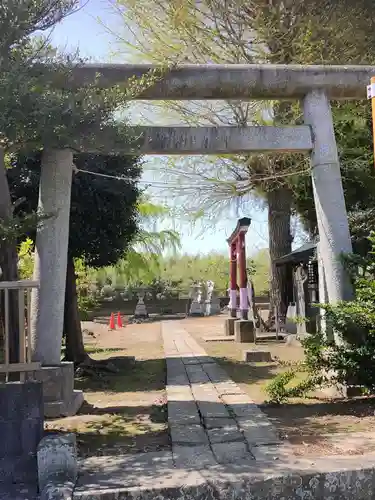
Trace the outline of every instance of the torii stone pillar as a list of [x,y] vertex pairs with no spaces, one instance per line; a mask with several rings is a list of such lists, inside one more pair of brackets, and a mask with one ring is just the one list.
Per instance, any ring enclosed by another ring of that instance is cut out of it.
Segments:
[[75,406],[82,404],[83,395],[73,390],[74,382],[74,368],[72,363],[61,363],[61,349],[63,330],[65,293],[69,231],[70,206],[73,165],[73,152],[68,149],[44,149],[42,156],[38,209],[48,217],[37,229],[34,272],[34,280],[39,281],[39,289],[34,289],[32,293],[31,306],[31,340],[33,360],[42,362],[43,369],[35,377],[43,381],[44,388],[45,412],[46,416],[56,416],[74,414],[76,410]]
[[319,248],[322,259],[329,303],[334,304],[340,301],[352,299],[353,295],[352,287],[348,276],[344,269],[341,256],[352,252],[352,247],[342,184],[339,161],[334,131],[332,115],[329,100],[323,91],[314,90],[305,97],[303,102],[305,123],[311,126],[312,130],[314,145],[311,156],[312,170],[312,181],[319,235]]

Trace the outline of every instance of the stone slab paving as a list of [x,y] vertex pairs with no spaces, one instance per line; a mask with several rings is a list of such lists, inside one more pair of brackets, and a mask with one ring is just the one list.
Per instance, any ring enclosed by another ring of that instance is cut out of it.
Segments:
[[[225,371],[215,362],[181,325],[175,322],[163,322],[162,331],[167,367],[168,418],[171,435],[173,460],[176,466],[196,467],[198,463],[203,467],[241,462],[253,463],[259,453],[255,454],[253,448],[269,444],[273,446],[279,443],[276,430],[268,419],[247,395],[230,379]],[[170,381],[179,380],[178,384],[170,385]]]

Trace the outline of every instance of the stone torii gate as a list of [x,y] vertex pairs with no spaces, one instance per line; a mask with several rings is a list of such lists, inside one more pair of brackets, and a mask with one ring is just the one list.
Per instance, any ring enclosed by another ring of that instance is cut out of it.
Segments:
[[[161,72],[161,76],[148,86],[136,97],[145,100],[231,100],[278,99],[299,100],[303,101],[304,125],[285,127],[151,127],[139,129],[139,147],[133,149],[127,144],[119,144],[104,127],[94,144],[87,138],[72,138],[72,148],[94,152],[99,150],[123,154],[173,154],[177,155],[270,152],[296,152],[310,154],[311,158],[313,187],[320,241],[320,253],[324,270],[320,276],[327,289],[326,300],[331,303],[352,298],[352,291],[341,262],[340,253],[351,253],[351,244],[329,99],[365,99],[367,85],[375,72],[375,67],[350,66],[236,65],[186,65]],[[73,167],[73,152],[69,149],[49,149],[46,143],[42,161],[39,201],[39,207],[45,213],[55,213],[37,230],[34,280],[40,281],[40,289],[33,294],[32,344],[34,359],[41,361],[45,368],[60,366],[60,352],[63,328],[64,301],[69,228],[70,196]],[[156,68],[146,65],[85,65],[73,69],[69,78],[42,67],[45,78],[57,86],[73,88],[94,83],[100,87],[126,84],[130,79],[143,77]]]

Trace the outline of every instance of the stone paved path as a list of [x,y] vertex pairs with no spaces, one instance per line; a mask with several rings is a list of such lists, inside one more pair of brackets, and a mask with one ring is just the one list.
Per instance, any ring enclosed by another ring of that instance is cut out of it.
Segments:
[[263,412],[258,407],[228,376],[224,370],[207,355],[205,351],[177,321],[162,323],[162,331],[167,368],[168,418],[172,444],[174,466],[199,468],[213,465],[246,462],[252,463],[256,460],[263,460],[275,451],[275,446],[280,442],[274,427]]

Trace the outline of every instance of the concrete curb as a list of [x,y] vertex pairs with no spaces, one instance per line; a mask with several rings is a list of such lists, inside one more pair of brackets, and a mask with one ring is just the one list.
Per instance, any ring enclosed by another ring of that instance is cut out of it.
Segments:
[[268,455],[268,460],[239,462],[235,464],[200,467],[178,467],[174,465],[171,452],[147,452],[142,454],[92,457],[81,461],[80,474],[73,496],[74,500],[230,500],[239,498],[249,500],[299,500],[303,499],[310,500],[369,500],[375,498],[375,453],[359,456],[299,458],[291,455],[288,447],[281,451],[279,446],[267,446],[264,455]]
[[38,472],[38,480],[40,496],[40,500],[71,500],[73,495],[73,491],[77,478],[78,471],[76,437],[72,432],[68,434],[54,434],[46,436],[39,443],[37,452]]

